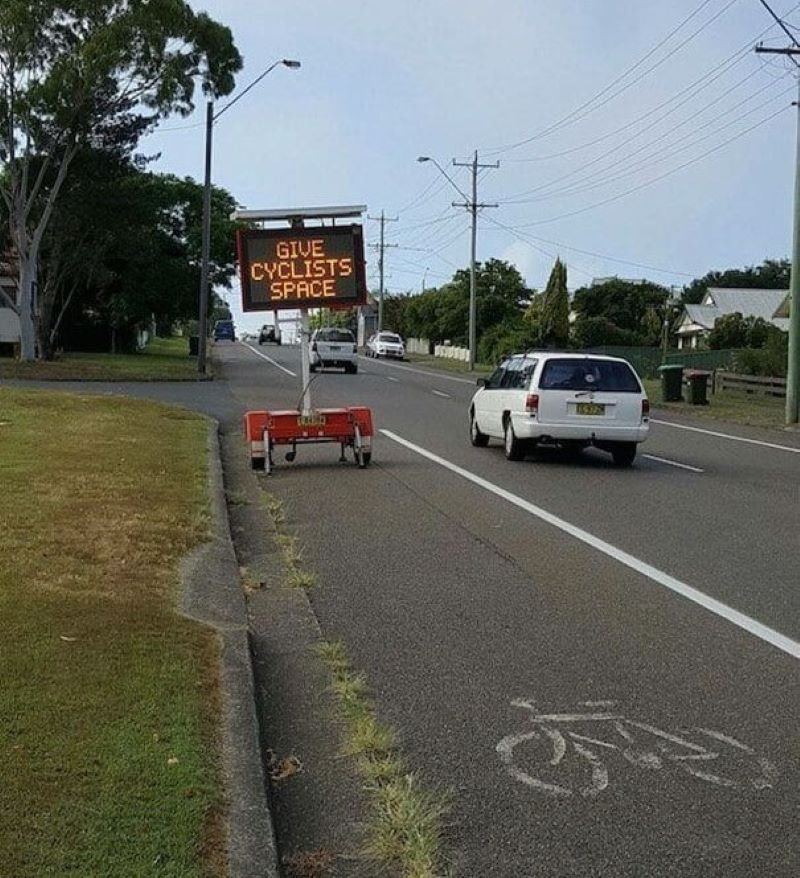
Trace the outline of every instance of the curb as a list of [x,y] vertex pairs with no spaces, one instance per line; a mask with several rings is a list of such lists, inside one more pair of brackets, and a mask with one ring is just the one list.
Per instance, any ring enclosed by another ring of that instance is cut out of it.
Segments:
[[211,421],[208,438],[209,490],[212,515],[212,540],[188,555],[182,566],[181,577],[184,586],[179,611],[187,617],[213,627],[220,637],[220,682],[222,698],[222,766],[227,802],[226,824],[228,869],[231,878],[279,878],[280,874],[273,822],[268,803],[259,734],[245,597],[239,585],[239,571],[231,537],[223,483],[218,421]]

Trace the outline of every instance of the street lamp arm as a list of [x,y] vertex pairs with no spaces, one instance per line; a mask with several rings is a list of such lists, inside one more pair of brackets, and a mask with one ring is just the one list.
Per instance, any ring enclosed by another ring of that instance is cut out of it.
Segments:
[[227,110],[243,97],[260,82],[277,66],[283,65],[291,69],[298,69],[301,65],[299,61],[284,59],[279,59],[273,63],[267,68],[239,94],[229,102],[212,117],[214,122]]
[[447,173],[435,158],[426,156],[421,156],[416,160],[419,162],[432,162],[462,197],[464,198],[465,202],[469,202],[469,197],[462,191],[451,177]]

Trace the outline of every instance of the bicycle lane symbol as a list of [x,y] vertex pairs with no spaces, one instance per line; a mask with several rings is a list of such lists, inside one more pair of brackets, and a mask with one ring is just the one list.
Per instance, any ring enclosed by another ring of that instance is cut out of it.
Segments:
[[[586,710],[575,712],[539,713],[533,700],[515,699],[510,705],[527,711],[534,728],[504,737],[495,748],[507,772],[518,781],[541,792],[556,796],[571,796],[577,791],[586,798],[596,797],[610,785],[610,774],[605,759],[619,755],[631,765],[642,770],[659,770],[672,767],[706,783],[721,787],[733,788],[772,789],[780,776],[777,767],[769,760],[758,755],[753,748],[731,736],[709,728],[697,727],[675,733],[662,730],[648,723],[629,718],[614,709],[615,701],[581,701],[578,706]],[[529,752],[537,743],[545,746],[545,759],[537,766]],[[561,774],[584,774],[584,780],[576,784],[555,776]]]

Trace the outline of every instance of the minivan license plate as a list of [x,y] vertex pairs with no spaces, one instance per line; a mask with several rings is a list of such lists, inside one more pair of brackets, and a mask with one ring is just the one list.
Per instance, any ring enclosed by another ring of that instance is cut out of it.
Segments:
[[576,411],[578,415],[603,415],[605,412],[605,404],[589,403],[576,403]]

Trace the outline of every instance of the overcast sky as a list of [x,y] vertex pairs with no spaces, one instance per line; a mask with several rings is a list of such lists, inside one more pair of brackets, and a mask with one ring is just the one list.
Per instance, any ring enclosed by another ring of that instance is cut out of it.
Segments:
[[[794,79],[785,57],[754,54],[756,42],[785,47],[789,41],[758,0],[494,0],[406,0],[402,2],[209,0],[192,4],[230,27],[245,61],[236,90],[241,91],[277,58],[299,59],[300,70],[277,67],[217,122],[214,137],[213,180],[249,209],[366,203],[371,217],[383,211],[400,221],[388,223],[385,283],[387,292],[415,291],[442,283],[469,262],[469,214],[449,204],[461,198],[432,163],[418,164],[418,155],[434,156],[461,189],[469,193],[470,170],[451,166],[453,158],[501,164],[479,174],[479,201],[500,205],[480,213],[477,258],[501,258],[515,263],[531,287],[543,288],[556,254],[568,263],[570,289],[599,276],[643,277],[678,286],[705,272],[787,256],[790,246],[795,132]],[[162,153],[154,169],[203,180],[203,106],[193,117],[168,120],[142,144],[142,153]],[[800,2],[770,0],[770,5],[800,39]],[[377,289],[377,254],[368,250],[370,287]],[[240,330],[265,322],[257,315],[237,316]],[[378,242],[378,222],[365,220],[368,243]],[[236,305],[238,288],[228,298]]]

